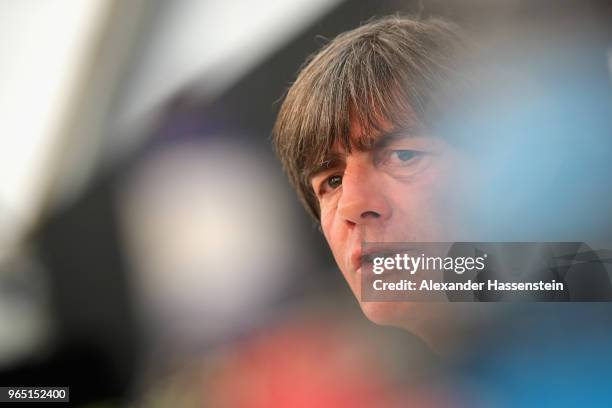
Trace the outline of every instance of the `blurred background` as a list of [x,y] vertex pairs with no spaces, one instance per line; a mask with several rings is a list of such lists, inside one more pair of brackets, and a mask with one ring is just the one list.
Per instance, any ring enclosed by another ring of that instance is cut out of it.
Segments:
[[421,16],[443,16],[460,24],[481,45],[484,54],[522,79],[505,85],[509,101],[502,112],[487,107],[483,130],[500,131],[505,144],[489,150],[501,153],[488,157],[501,181],[474,203],[479,215],[490,220],[488,236],[501,240],[611,240],[612,222],[612,8],[607,0],[474,0],[368,1],[334,0],[249,1],[241,0],[87,0],[21,1],[0,3],[0,385],[69,385],[75,406],[217,407],[492,406],[553,403],[608,402],[610,318],[608,305],[538,305],[538,310],[518,310],[523,325],[475,334],[485,346],[472,348],[453,363],[441,362],[414,336],[394,329],[374,327],[363,318],[318,229],[299,204],[270,148],[270,132],[282,97],[307,56],[338,34],[372,18],[398,12]]

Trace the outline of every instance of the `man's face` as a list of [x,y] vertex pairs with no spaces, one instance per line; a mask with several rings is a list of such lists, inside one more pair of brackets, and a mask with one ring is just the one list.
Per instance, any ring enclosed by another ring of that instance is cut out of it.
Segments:
[[[464,155],[443,140],[435,137],[396,131],[374,135],[373,147],[364,152],[352,147],[350,155],[338,145],[332,151],[333,156],[330,166],[317,173],[310,179],[320,205],[322,229],[339,267],[361,305],[362,310],[370,320],[380,324],[388,324],[418,330],[418,326],[435,317],[437,309],[424,303],[394,302],[361,302],[361,260],[362,242],[376,243],[389,242],[448,242],[457,240],[457,234],[462,232],[460,194],[468,161]],[[363,137],[359,126],[353,124],[350,135],[353,142]]]

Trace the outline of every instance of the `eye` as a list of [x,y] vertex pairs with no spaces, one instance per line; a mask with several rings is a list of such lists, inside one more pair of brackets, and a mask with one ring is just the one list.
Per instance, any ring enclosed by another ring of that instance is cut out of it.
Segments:
[[426,169],[431,162],[432,155],[430,152],[426,151],[410,149],[388,149],[388,150],[381,152],[379,158],[378,156],[377,164],[382,169],[398,177],[410,177],[415,175]]
[[327,186],[333,189],[335,189],[339,187],[342,183],[342,177],[338,175],[333,175],[335,176],[330,176],[325,182]]
[[387,159],[388,164],[402,166],[407,164],[419,158],[423,153],[418,151],[412,150],[392,150],[389,155]]
[[342,176],[338,175],[333,175],[326,178],[321,185],[319,194],[322,195],[326,193],[330,192],[338,188],[342,183]]

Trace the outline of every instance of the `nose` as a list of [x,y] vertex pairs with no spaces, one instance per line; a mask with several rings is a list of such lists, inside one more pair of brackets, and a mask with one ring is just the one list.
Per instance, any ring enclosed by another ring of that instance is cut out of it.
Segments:
[[351,225],[379,223],[387,220],[391,215],[391,209],[385,196],[384,187],[378,170],[365,159],[358,157],[350,157],[347,160],[345,169],[342,180],[342,186],[341,195],[338,205],[338,212],[342,219]]

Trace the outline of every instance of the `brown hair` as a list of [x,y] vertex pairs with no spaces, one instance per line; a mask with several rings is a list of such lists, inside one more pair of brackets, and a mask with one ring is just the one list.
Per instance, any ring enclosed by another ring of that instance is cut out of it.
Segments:
[[352,121],[358,123],[365,139],[379,132],[384,122],[396,129],[416,128],[421,129],[430,128],[429,119],[436,94],[456,76],[455,60],[465,47],[465,42],[456,25],[440,19],[416,20],[398,16],[391,16],[371,21],[354,30],[341,34],[308,59],[295,81],[288,91],[280,109],[273,132],[273,144],[286,172],[306,208],[318,220],[320,215],[318,202],[310,184],[312,170],[323,165],[333,145],[337,142],[350,153],[351,148],[350,131]]

